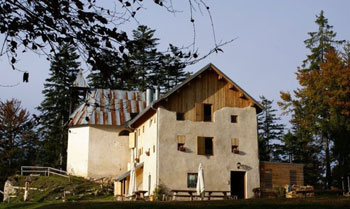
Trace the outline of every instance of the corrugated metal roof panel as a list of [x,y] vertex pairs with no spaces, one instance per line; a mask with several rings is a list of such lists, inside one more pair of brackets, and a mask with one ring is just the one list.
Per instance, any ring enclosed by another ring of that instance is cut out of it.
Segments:
[[77,125],[122,125],[131,119],[131,113],[138,113],[145,109],[146,105],[145,96],[143,92],[133,91],[118,90],[100,89],[95,89],[88,93],[86,98],[86,102],[80,105],[71,115],[71,120],[69,123],[70,126]]

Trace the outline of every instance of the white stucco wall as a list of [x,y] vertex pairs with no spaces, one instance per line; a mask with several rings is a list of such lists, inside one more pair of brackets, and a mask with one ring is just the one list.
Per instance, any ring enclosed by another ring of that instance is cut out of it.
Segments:
[[[187,189],[187,173],[197,173],[199,163],[203,163],[206,190],[230,190],[230,171],[246,171],[246,185],[245,194],[246,198],[250,198],[254,196],[252,189],[260,186],[259,175],[258,145],[257,136],[257,127],[256,112],[255,108],[250,107],[244,108],[238,108],[224,107],[214,113],[214,122],[176,121],[176,112],[170,112],[163,108],[158,108],[159,120],[159,148],[159,181],[164,184],[170,189]],[[213,137],[214,145],[214,156],[197,155],[197,136]],[[185,146],[188,151],[182,152],[177,150],[176,135],[185,135],[186,139]],[[231,138],[239,138],[239,154],[235,154],[231,152]],[[231,123],[231,115],[238,115],[238,123]],[[241,168],[237,170],[237,162],[242,164]]]
[[122,127],[106,126],[91,126],[90,131],[89,156],[88,177],[96,178],[105,177],[117,177],[123,173],[127,171],[127,164],[129,161],[129,140],[128,136],[118,136],[119,132],[126,129]]
[[[130,163],[132,162],[138,152],[137,150],[141,148],[144,149],[140,157],[140,163],[144,162],[142,179],[141,182],[139,177],[137,180],[137,189],[142,190],[153,192],[157,184],[157,175],[156,171],[157,165],[156,161],[157,157],[157,127],[158,125],[157,114],[155,114],[146,121],[135,130],[137,137],[137,148],[133,150],[134,154],[131,155]],[[150,152],[149,156],[146,155],[146,151]]]
[[98,125],[100,126],[71,127],[68,137],[67,162],[67,171],[72,175],[88,178],[117,177],[127,171],[127,164],[129,161],[130,151],[128,145],[128,136],[118,136],[120,131],[124,130],[126,128],[113,126],[106,126]]
[[89,127],[70,127],[68,132],[68,136],[67,159],[67,172],[72,175],[78,176],[87,177],[88,169],[88,160],[89,138]]

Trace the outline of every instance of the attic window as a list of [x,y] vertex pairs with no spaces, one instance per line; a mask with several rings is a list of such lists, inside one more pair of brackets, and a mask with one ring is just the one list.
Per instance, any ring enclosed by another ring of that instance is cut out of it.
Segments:
[[129,136],[130,132],[131,131],[126,130],[122,130],[119,134],[119,136]]
[[130,113],[131,120],[135,118],[138,114],[139,113]]
[[176,115],[176,120],[183,121],[184,119],[184,113],[177,112]]
[[208,122],[212,121],[212,105],[210,104],[204,104],[204,121]]
[[231,123],[237,123],[237,115],[231,115]]

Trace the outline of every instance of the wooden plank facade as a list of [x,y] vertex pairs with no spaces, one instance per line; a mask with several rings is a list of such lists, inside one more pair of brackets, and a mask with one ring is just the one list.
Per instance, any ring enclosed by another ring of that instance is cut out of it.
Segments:
[[242,108],[254,105],[254,101],[250,99],[242,92],[235,87],[216,71],[214,69],[210,68],[199,75],[180,88],[175,92],[169,96],[166,100],[162,101],[162,105],[168,110],[184,114],[184,119],[194,121],[203,121],[204,104],[211,104],[212,113],[224,107],[238,107]]
[[304,178],[303,169],[304,165],[302,164],[285,163],[265,162],[261,161],[263,162],[260,162],[260,185],[261,189],[266,190],[270,190],[276,187],[295,184],[298,185],[304,185]]

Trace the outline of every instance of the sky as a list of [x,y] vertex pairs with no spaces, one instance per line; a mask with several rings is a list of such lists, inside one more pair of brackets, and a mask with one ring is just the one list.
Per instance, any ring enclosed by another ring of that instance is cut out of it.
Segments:
[[[200,69],[208,63],[214,64],[254,98],[259,100],[259,96],[263,95],[270,100],[279,101],[280,91],[292,91],[299,87],[295,74],[297,67],[301,65],[308,53],[303,42],[308,38],[308,32],[317,31],[317,26],[314,22],[318,13],[323,9],[325,14],[337,35],[338,40],[350,40],[350,11],[350,1],[346,0],[240,0],[224,0],[218,1],[208,0],[207,3],[212,14],[217,42],[222,42],[237,38],[233,42],[222,47],[224,53],[214,54],[196,64],[186,67],[187,71],[194,72]],[[20,84],[14,87],[0,87],[0,101],[15,98],[22,101],[22,106],[26,108],[32,113],[38,113],[35,109],[43,99],[42,91],[45,80],[48,76],[49,64],[45,56],[39,56],[35,54],[24,54],[19,57],[20,61],[17,65],[19,69],[30,72],[29,83],[22,83],[22,72],[13,71],[6,56],[0,57],[0,85],[7,85]],[[175,9],[180,11],[175,15],[149,1],[145,1],[144,9],[140,10],[136,17],[138,22],[156,30],[155,37],[160,38],[159,49],[164,51],[170,43],[177,46],[188,46],[193,40],[193,30],[190,20],[189,4],[187,0],[172,0]],[[203,7],[201,12],[197,9],[194,14],[196,29],[196,47],[202,56],[214,47],[213,35],[209,17]],[[137,21],[132,21],[121,26],[122,30],[129,32],[137,27]],[[89,67],[83,63],[82,67],[85,71],[85,77],[89,72]],[[113,7],[110,1],[104,6]],[[284,117],[282,122],[287,124],[288,120]]]

